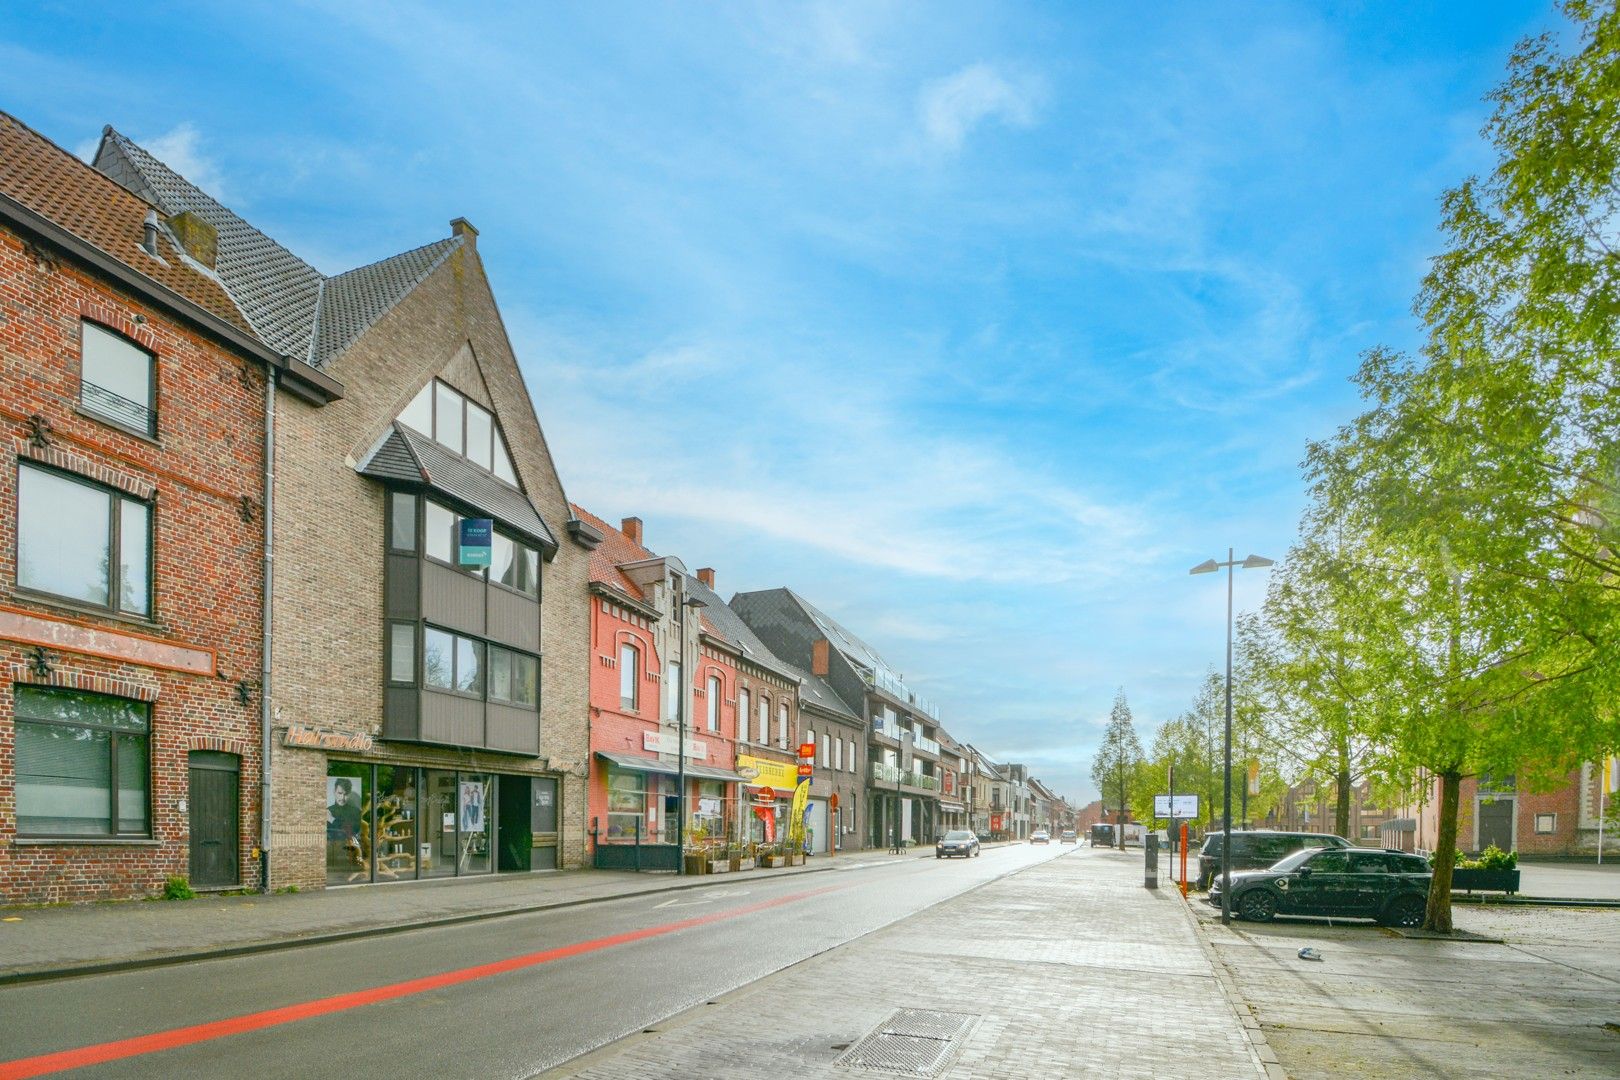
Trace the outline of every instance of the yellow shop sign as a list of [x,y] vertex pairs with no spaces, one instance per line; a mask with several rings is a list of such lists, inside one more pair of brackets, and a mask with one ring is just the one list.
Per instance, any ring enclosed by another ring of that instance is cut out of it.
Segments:
[[797,766],[793,763],[738,754],[736,759],[737,771],[746,778],[751,786],[771,786],[785,796],[794,790],[798,783]]

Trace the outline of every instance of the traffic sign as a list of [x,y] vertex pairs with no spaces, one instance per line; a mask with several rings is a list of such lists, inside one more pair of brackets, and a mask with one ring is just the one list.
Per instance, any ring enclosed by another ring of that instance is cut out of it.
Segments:
[[772,787],[766,786],[758,789],[758,796],[762,801],[769,802],[774,802],[776,798],[776,793]]
[[838,794],[835,792],[830,795],[829,804],[831,810],[836,811],[839,805],[839,799]]

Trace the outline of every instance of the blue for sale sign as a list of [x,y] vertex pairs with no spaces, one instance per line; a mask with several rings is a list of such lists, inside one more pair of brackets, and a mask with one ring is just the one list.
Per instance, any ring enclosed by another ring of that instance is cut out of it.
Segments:
[[470,567],[487,567],[491,564],[493,527],[492,519],[473,519],[467,518],[460,521],[458,559],[460,565]]

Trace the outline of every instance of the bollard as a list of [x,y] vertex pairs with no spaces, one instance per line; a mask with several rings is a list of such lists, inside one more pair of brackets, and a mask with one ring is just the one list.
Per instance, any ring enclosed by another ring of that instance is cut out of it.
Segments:
[[1154,889],[1159,888],[1158,877],[1158,838],[1156,833],[1150,831],[1145,838],[1145,888]]

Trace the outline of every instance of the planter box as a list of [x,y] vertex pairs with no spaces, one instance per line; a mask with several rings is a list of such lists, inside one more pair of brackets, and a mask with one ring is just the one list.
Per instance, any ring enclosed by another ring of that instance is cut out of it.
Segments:
[[767,855],[762,857],[762,863],[765,868],[775,868],[784,865],[785,856]]
[[733,870],[743,871],[755,868],[755,860],[751,858],[744,858],[737,861],[733,866]]
[[725,860],[708,860],[706,873],[715,874],[727,872],[731,869],[729,861]]
[[684,874],[688,876],[701,875],[708,872],[709,864],[707,858],[700,853],[687,853],[683,858]]
[[1497,891],[1513,894],[1518,893],[1520,882],[1520,871],[1516,869],[1508,870],[1454,869],[1451,886],[1453,891]]

